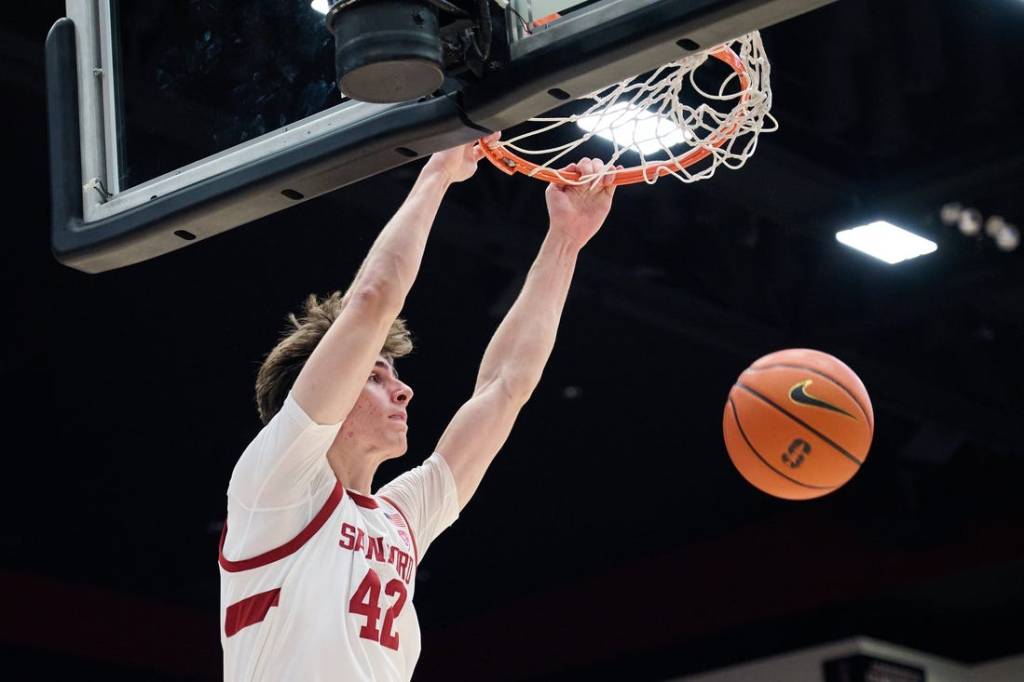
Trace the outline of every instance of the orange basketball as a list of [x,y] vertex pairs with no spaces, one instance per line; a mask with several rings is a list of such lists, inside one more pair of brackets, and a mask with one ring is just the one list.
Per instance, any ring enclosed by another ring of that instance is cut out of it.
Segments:
[[870,400],[862,381],[847,365],[831,355],[810,349],[787,349],[763,356],[742,373],[730,391],[723,418],[725,444],[732,462],[747,481],[767,494],[786,499],[808,499],[822,496],[840,487],[853,477],[866,458],[872,439],[874,424]]

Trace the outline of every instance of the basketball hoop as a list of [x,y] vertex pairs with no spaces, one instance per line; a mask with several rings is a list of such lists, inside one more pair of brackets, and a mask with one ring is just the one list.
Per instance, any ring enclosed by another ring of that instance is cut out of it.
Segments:
[[[609,140],[615,147],[601,176],[615,174],[614,184],[653,183],[667,174],[687,183],[710,178],[719,166],[738,170],[754,153],[759,133],[776,131],[779,125],[771,113],[770,67],[758,32],[754,31],[735,40],[666,64],[649,74],[642,74],[604,88],[571,103],[578,109],[567,115],[531,118],[528,123],[536,124],[527,132],[493,143],[479,142],[486,157],[499,169],[509,174],[521,173],[539,180],[564,184],[586,184],[600,180],[598,175],[581,177],[577,171],[559,171],[552,166],[595,136]],[[526,147],[545,135],[564,136],[546,148]],[[575,123],[583,135],[565,144],[564,137],[568,123]],[[698,85],[698,79],[710,78],[722,79],[716,93]],[[531,161],[526,156],[549,158]],[[711,73],[717,67],[724,75]]]

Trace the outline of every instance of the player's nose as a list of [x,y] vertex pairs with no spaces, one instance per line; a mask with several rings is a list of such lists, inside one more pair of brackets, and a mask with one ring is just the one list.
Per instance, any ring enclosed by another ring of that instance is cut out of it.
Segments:
[[392,398],[396,403],[407,404],[411,401],[414,393],[410,386],[400,381],[396,381],[397,386],[392,395]]

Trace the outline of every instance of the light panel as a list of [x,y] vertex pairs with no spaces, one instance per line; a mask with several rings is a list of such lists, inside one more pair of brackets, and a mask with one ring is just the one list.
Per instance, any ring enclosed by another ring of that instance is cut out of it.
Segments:
[[582,129],[619,145],[647,155],[694,140],[695,136],[691,131],[682,129],[671,120],[647,110],[633,107],[623,101],[605,110],[600,114],[581,117],[575,123]]
[[890,264],[894,264],[936,251],[938,246],[931,241],[885,221],[876,221],[865,225],[837,232],[836,239],[840,242]]

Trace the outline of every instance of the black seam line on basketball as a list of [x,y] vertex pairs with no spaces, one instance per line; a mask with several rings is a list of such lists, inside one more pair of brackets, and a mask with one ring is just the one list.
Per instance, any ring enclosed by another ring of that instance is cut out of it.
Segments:
[[873,434],[873,426],[867,412],[856,396],[851,393],[844,385],[830,375],[820,371],[801,365],[782,363],[777,363],[758,367],[749,367],[746,371],[760,371],[775,368],[785,368],[802,370],[814,374],[827,380],[850,397],[851,400],[855,403],[862,413],[866,421]]
[[736,385],[754,395],[792,419],[831,446],[840,453],[858,465],[862,465],[862,461],[854,456],[837,443],[826,436],[811,426],[770,399],[753,389],[747,386],[741,382],[737,381]]
[[781,367],[790,370],[802,370],[818,376],[831,382],[839,389],[851,397],[863,416],[868,428],[871,429],[871,434],[874,435],[874,426],[864,407],[853,393],[847,387],[823,372],[819,372],[803,365],[788,365],[785,363],[777,363],[773,365],[766,365],[762,367],[750,367],[745,370],[749,372],[760,372],[763,370],[770,370],[777,367]]
[[791,477],[776,468],[755,448],[745,433],[738,415],[738,411],[733,400],[729,397],[729,404],[732,409],[737,427],[743,439],[751,450],[770,470],[789,481],[802,487],[819,490],[833,490],[836,486],[822,486],[805,483]]

